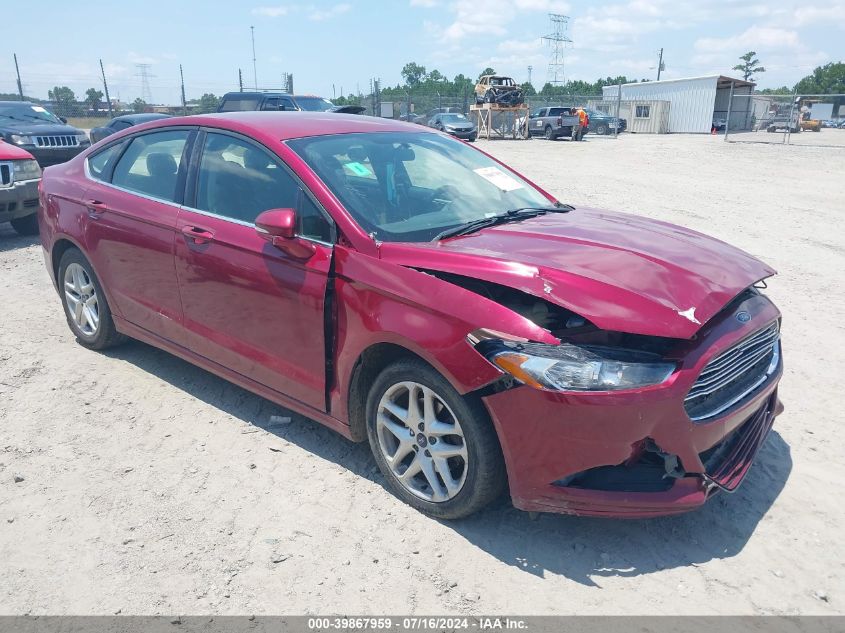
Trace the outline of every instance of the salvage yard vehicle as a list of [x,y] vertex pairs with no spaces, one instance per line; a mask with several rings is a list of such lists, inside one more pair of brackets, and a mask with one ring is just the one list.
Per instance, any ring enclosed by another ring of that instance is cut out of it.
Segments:
[[218,108],[218,112],[259,111],[290,111],[327,112],[351,114],[359,114],[365,111],[364,106],[352,105],[337,106],[327,99],[314,95],[295,95],[277,92],[241,92],[224,93]]
[[41,106],[29,102],[15,101],[0,101],[0,138],[29,152],[37,161],[41,168],[65,162],[78,154],[91,145],[88,137],[83,131],[73,127]]
[[39,200],[38,193],[38,184],[41,178],[42,171],[32,155],[20,148],[0,140],[0,223],[10,222],[14,230],[20,235],[34,235],[38,233],[37,209]]
[[561,137],[567,137],[573,140],[573,131],[577,131],[580,124],[579,117],[574,108],[566,107],[546,107],[537,109],[529,115],[528,129],[531,136],[542,135],[548,140],[554,140]]
[[475,87],[476,99],[476,104],[497,104],[505,106],[516,106],[524,103],[524,93],[522,89],[512,78],[492,75],[485,75],[480,77],[479,81]]
[[91,129],[89,135],[92,143],[98,142],[117,132],[145,122],[167,118],[171,116],[167,114],[153,113],[137,113],[118,116],[110,120],[106,125]]
[[611,134],[615,128],[619,132],[624,132],[627,128],[627,120],[623,118],[619,118],[602,111],[584,108],[589,118],[589,122],[586,132],[601,135]]
[[476,126],[464,115],[459,113],[441,113],[434,116],[428,123],[429,126],[452,135],[458,138],[470,141],[475,141],[478,133]]
[[781,375],[780,313],[759,286],[776,271],[749,254],[700,233],[643,217],[565,205],[513,170],[466,143],[415,124],[346,115],[246,112],[167,119],[124,130],[64,165],[44,171],[39,219],[46,266],[59,294],[70,329],[82,346],[99,351],[131,337],[150,343],[358,441],[368,441],[389,488],[404,502],[439,519],[468,516],[508,490],[517,509],[599,516],[642,517],[692,511],[718,492],[736,490],[782,408],[776,392]]

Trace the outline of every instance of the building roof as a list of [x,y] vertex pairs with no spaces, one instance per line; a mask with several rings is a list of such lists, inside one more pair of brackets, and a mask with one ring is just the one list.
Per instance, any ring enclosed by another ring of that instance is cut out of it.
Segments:
[[732,82],[735,87],[752,87],[756,86],[755,82],[741,79],[728,77],[723,75],[706,75],[702,76],[687,77],[644,82],[634,82],[623,84],[623,86],[634,86],[646,84],[650,85],[676,83],[702,80],[703,79],[715,79],[717,84],[717,88],[729,88]]

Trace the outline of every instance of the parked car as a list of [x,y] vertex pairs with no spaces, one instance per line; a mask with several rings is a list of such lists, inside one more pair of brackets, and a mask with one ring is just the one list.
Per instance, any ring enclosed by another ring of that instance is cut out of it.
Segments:
[[42,172],[37,162],[31,154],[20,148],[0,140],[0,223],[9,222],[19,235],[34,235],[38,233],[37,211],[38,207],[38,184],[41,178]]
[[460,107],[437,107],[439,108],[434,108],[428,111],[425,116],[428,122],[438,114],[444,114],[449,113],[464,114]]
[[573,140],[573,131],[577,131],[580,124],[579,117],[574,108],[566,107],[545,107],[536,109],[529,114],[528,131],[531,136],[542,135],[548,140],[554,140],[561,137],[567,137]]
[[800,133],[802,129],[797,115],[793,115],[791,119],[788,115],[778,115],[768,118],[762,122],[760,127],[770,133],[782,130],[786,130],[792,133]]
[[428,125],[458,138],[470,141],[475,141],[477,137],[477,128],[466,116],[460,113],[446,113],[444,114],[437,114],[429,121]]
[[286,93],[268,92],[230,92],[223,95],[218,108],[218,112],[254,111],[293,111],[326,112],[353,114],[360,114],[366,109],[362,106],[352,105],[337,106],[327,99],[313,95],[294,95]]
[[66,122],[39,105],[22,101],[0,101],[0,137],[8,143],[18,146],[31,154],[42,168],[64,162],[75,156],[90,145],[89,139],[83,131],[66,124]]
[[96,143],[117,132],[139,124],[150,121],[171,117],[167,114],[151,113],[137,113],[118,116],[110,120],[106,125],[91,129],[89,133],[90,137],[92,143]]
[[587,132],[602,135],[612,134],[614,129],[621,133],[627,129],[627,119],[616,117],[602,111],[586,108],[584,108],[589,118],[589,123],[587,127]]
[[837,122],[833,120],[823,120],[820,125],[824,128],[836,128],[837,126]]
[[399,121],[404,121],[421,125],[427,125],[429,119],[424,115],[419,115],[412,113],[410,115],[406,114],[401,114],[398,118]]
[[476,99],[477,104],[487,103],[508,106],[515,106],[524,103],[524,93],[520,86],[510,77],[490,75],[483,75],[475,87]]
[[389,488],[411,506],[438,518],[459,518],[479,510],[507,489],[517,509],[600,516],[641,517],[691,511],[719,492],[738,488],[781,408],[776,389],[782,373],[779,311],[757,286],[776,271],[749,254],[702,234],[642,216],[570,207],[473,146],[419,126],[379,118],[289,113],[232,113],[167,119],[124,130],[66,164],[45,170],[39,216],[46,267],[58,291],[70,329],[83,347],[104,350],[130,336],[157,346],[358,441],[368,441]]
[[714,118],[712,122],[712,129],[719,131],[724,131],[727,124],[726,118]]

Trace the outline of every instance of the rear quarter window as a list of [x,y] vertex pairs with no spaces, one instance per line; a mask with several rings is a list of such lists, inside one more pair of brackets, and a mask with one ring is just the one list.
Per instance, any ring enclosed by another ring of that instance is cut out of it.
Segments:
[[90,176],[97,180],[103,181],[107,179],[108,173],[108,168],[119,153],[122,143],[117,143],[103,150],[102,150],[88,158],[88,169]]

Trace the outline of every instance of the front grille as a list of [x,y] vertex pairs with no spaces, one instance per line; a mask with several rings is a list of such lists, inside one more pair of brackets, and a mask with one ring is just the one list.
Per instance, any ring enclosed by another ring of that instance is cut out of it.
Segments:
[[40,148],[59,148],[78,147],[79,143],[78,138],[74,135],[52,135],[48,136],[34,136],[36,146]]
[[10,163],[2,163],[0,166],[0,186],[7,187],[11,185],[12,179],[12,167]]
[[710,361],[705,367],[685,398],[685,409],[693,422],[702,421],[719,414],[739,403],[763,384],[774,369],[771,365],[779,359],[779,323],[775,322],[752,334]]

